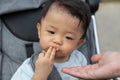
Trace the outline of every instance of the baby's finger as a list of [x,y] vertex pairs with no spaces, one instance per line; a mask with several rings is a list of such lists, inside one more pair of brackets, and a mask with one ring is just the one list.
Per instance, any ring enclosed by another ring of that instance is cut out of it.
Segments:
[[50,59],[54,60],[55,55],[56,51],[55,47],[54,49],[53,47],[50,57]]
[[44,55],[46,54],[42,51],[39,55],[39,58],[42,57],[46,56]]
[[45,56],[49,58],[51,54],[52,50],[52,46],[51,48],[50,46],[45,55]]

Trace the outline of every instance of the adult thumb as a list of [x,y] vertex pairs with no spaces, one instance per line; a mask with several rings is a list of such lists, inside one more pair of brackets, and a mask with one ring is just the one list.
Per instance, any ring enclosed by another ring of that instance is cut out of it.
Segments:
[[92,56],[91,60],[93,61],[91,62],[97,62],[101,59],[102,55],[103,54],[98,54],[93,56]]

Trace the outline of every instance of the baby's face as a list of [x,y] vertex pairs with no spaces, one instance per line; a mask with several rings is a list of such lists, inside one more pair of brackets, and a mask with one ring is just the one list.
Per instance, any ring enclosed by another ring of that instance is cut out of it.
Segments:
[[58,57],[62,57],[69,56],[73,50],[77,48],[80,44],[82,44],[81,38],[82,34],[81,30],[82,31],[80,26],[78,26],[79,22],[79,20],[75,17],[72,16],[65,11],[53,10],[51,12],[50,10],[42,21],[38,28],[39,35],[40,39],[40,45],[46,52],[47,50],[50,46],[57,48],[56,55],[54,56]]

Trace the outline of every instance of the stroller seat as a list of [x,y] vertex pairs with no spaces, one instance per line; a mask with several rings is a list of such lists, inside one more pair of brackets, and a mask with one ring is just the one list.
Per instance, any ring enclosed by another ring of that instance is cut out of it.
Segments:
[[[23,5],[22,4],[20,9],[18,6],[17,8],[18,4],[13,4],[16,5],[16,8],[14,7],[13,6],[14,10],[12,8],[11,12],[9,9],[8,11],[2,10],[4,12],[0,12],[0,80],[10,80],[11,77],[17,69],[22,63],[25,59],[29,57],[34,53],[39,52],[41,48],[40,47],[38,41],[36,25],[38,21],[40,16],[40,12],[42,8],[41,4],[46,0],[36,0],[36,4],[34,5],[32,5],[33,1],[29,0],[32,3],[27,3]],[[90,64],[92,63],[90,59],[92,55],[93,55],[99,52],[98,49],[100,48],[96,46],[96,38],[94,28],[95,27],[94,24],[95,24],[94,21],[95,12],[97,11],[99,6],[100,0],[86,0],[86,1],[89,5],[91,10],[92,16],[91,22],[89,28],[87,32],[86,38],[85,38],[86,40],[85,44],[77,50],[80,50],[85,56],[87,58],[88,64]],[[28,6],[26,8],[26,5],[30,5]],[[15,0],[13,0],[14,3]],[[24,2],[23,0],[22,3]],[[38,5],[37,3],[38,1]],[[38,6],[35,6],[36,5]]]

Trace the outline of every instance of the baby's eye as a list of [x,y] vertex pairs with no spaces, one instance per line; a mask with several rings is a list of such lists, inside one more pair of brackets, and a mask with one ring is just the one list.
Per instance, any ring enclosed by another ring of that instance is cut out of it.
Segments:
[[55,33],[54,31],[49,31],[48,29],[48,33],[52,34],[56,34]]
[[73,40],[73,38],[67,36],[66,39],[71,40]]

